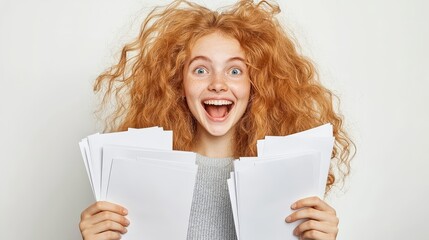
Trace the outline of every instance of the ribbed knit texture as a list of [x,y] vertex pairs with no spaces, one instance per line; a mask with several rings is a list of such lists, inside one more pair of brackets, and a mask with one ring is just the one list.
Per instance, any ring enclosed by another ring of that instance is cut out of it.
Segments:
[[198,166],[198,170],[195,185],[191,210],[187,238],[189,240],[237,240],[236,236],[234,223],[230,199],[227,185],[227,181],[233,168],[233,158],[209,158],[197,154],[196,162]]

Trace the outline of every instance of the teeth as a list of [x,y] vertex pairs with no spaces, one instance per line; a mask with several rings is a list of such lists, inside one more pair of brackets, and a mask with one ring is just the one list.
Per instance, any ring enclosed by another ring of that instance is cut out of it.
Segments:
[[234,102],[227,100],[208,100],[203,102],[205,103],[203,104],[212,105],[230,105]]

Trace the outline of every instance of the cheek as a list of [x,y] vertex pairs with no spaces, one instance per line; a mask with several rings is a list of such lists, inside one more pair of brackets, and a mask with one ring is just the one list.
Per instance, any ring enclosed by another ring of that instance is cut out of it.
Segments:
[[184,95],[186,98],[190,98],[192,94],[193,88],[192,79],[185,75],[184,77],[183,84],[183,91]]
[[201,83],[200,83],[197,81],[192,81],[194,80],[187,78],[189,79],[184,80],[183,88],[184,90],[184,95],[187,99],[188,100],[188,104],[190,103],[189,101],[194,101],[197,99],[198,99],[204,88]]
[[234,93],[238,100],[239,99],[248,101],[250,96],[250,87],[251,89],[250,81],[245,81],[247,82],[242,82],[235,85],[230,88],[233,88]]

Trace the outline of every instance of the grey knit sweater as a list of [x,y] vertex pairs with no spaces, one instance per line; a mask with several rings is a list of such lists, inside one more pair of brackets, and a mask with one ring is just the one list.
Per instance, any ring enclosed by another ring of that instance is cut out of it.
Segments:
[[227,184],[227,180],[233,170],[233,158],[209,158],[197,154],[196,162],[198,166],[198,170],[191,209],[187,238],[189,240],[237,240],[236,236],[232,211]]

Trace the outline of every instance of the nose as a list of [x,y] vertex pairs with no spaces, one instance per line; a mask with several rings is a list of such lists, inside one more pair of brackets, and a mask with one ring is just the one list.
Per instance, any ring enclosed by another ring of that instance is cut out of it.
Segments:
[[218,93],[219,92],[223,91],[227,91],[228,89],[228,85],[226,84],[226,80],[224,76],[221,74],[217,74],[213,76],[209,85],[208,88],[209,91],[214,91]]

